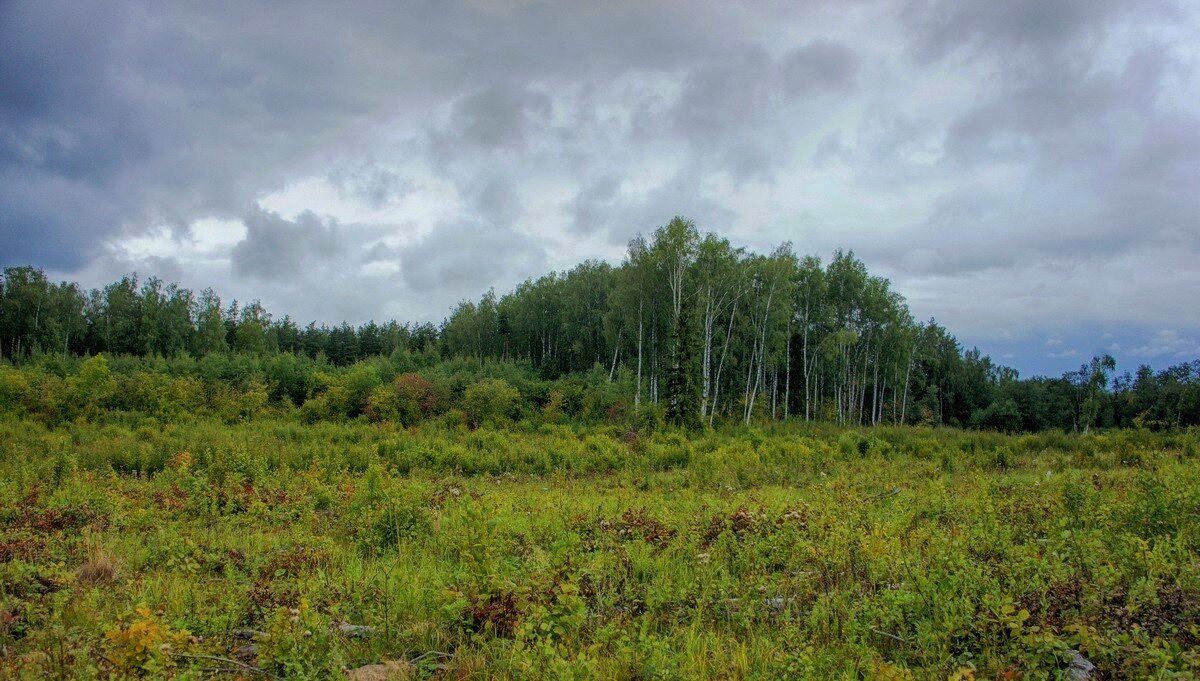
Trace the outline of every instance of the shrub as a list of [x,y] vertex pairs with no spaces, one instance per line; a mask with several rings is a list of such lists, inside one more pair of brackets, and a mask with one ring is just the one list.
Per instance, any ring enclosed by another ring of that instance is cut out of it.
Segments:
[[993,402],[985,409],[976,412],[971,416],[972,426],[1004,432],[1019,432],[1023,427],[1023,419],[1018,405],[1012,399],[1002,398]]
[[652,433],[661,430],[665,424],[665,411],[661,406],[648,403],[645,403],[639,406],[635,416],[635,426],[638,432]]
[[121,674],[144,673],[152,676],[165,675],[167,669],[175,665],[170,655],[172,648],[186,642],[188,631],[173,631],[168,624],[162,623],[150,609],[142,604],[128,619],[128,624],[120,623],[105,634],[107,654]]
[[364,409],[364,415],[373,422],[389,422],[398,420],[398,406],[395,392],[390,386],[381,385],[371,391]]
[[363,414],[375,422],[392,421],[407,426],[414,425],[426,416],[434,412],[436,402],[433,391],[433,384],[416,374],[409,373],[396,377],[392,383],[379,386],[371,391]]
[[847,456],[866,456],[870,450],[870,441],[860,433],[852,431],[847,431],[838,437],[837,444],[842,453]]
[[362,414],[371,393],[380,382],[380,377],[377,369],[374,365],[365,362],[354,365],[344,376],[342,383],[345,393],[344,412],[346,416],[353,417]]
[[20,413],[23,407],[23,402],[30,387],[29,382],[22,371],[6,366],[0,365],[0,408],[6,411]]
[[431,528],[431,522],[425,509],[415,503],[399,500],[392,498],[379,504],[367,513],[370,517],[368,523],[363,523],[361,518],[355,523],[364,530],[359,535],[360,546],[369,553],[395,547],[404,541],[412,540],[428,534]]
[[542,417],[546,423],[559,423],[563,422],[565,399],[564,393],[560,390],[553,390],[550,393],[546,402],[542,408]]
[[116,389],[116,382],[103,355],[99,354],[85,361],[78,375],[71,383],[75,406],[84,416],[95,416],[98,411],[105,404]]
[[485,379],[470,386],[464,391],[462,406],[472,428],[476,428],[489,421],[510,419],[515,415],[520,395],[505,379]]
[[395,377],[392,386],[397,397],[398,417],[404,425],[412,425],[425,416],[435,413],[439,407],[432,382],[412,372]]
[[265,635],[259,642],[259,657],[267,669],[287,679],[303,679],[336,678],[340,675],[341,659],[338,648],[334,645],[332,624],[329,619],[310,607],[307,599],[301,599],[296,608],[278,607],[267,623]]

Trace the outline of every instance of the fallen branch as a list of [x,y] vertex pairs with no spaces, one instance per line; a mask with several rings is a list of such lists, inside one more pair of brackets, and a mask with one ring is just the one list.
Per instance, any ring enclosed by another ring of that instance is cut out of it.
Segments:
[[901,488],[897,487],[890,490],[885,491],[864,499],[864,503],[869,503],[893,496],[897,495],[901,492]]
[[426,658],[433,657],[440,659],[452,658],[453,655],[437,651],[428,651],[408,661],[410,664],[415,665]]
[[353,638],[360,638],[372,635],[377,631],[375,627],[364,625],[357,625],[346,622],[342,622],[336,625],[336,629],[346,636]]
[[872,632],[877,634],[891,639],[903,643],[907,644],[910,642],[908,640],[900,636],[884,631],[875,628],[871,628]]
[[236,667],[198,667],[199,671],[209,674],[232,674],[241,670]]
[[279,679],[281,678],[261,668],[234,659],[211,655],[197,654],[169,653],[172,658],[178,659],[201,660],[229,665],[240,670],[265,676],[274,679]]

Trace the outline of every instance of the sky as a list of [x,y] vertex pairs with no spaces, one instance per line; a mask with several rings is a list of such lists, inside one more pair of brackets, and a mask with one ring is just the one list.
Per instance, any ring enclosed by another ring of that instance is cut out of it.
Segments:
[[99,287],[131,271],[263,305],[299,321],[442,320],[454,303],[595,257],[619,264],[628,240],[679,215],[758,252],[790,240],[799,255],[851,250],[904,295],[917,319],[936,318],[964,342],[1027,374],[1059,374],[1104,351],[1116,355],[1120,369],[1200,359],[1200,4],[1173,0],[905,0],[546,2],[515,0],[400,2],[79,2],[4,0],[0,16],[0,265],[34,264],[56,278]]

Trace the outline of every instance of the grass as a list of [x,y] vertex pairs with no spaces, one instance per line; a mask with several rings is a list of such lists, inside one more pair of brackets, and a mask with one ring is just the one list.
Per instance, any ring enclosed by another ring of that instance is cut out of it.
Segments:
[[1094,663],[1105,678],[1194,678],[1200,666],[1200,433],[1120,432],[1081,437],[1052,434],[1016,437],[959,431],[897,428],[852,431],[792,424],[687,435],[677,432],[635,435],[610,428],[521,423],[472,431],[431,422],[409,430],[358,422],[304,426],[287,419],[230,425],[204,419],[174,423],[69,424],[53,429],[11,417],[0,424],[0,678],[339,678],[352,669],[352,678],[877,678],[881,679],[1062,678],[1077,653]]

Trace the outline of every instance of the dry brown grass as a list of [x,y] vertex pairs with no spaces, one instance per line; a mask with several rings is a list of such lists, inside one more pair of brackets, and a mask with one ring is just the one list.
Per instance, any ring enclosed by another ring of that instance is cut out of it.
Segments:
[[116,581],[120,575],[120,566],[117,560],[105,549],[97,544],[93,544],[89,548],[87,560],[76,569],[75,576],[77,581],[84,584],[110,584]]
[[347,672],[347,678],[353,681],[399,681],[414,678],[416,669],[413,665],[405,661],[388,661],[383,663],[363,666]]

